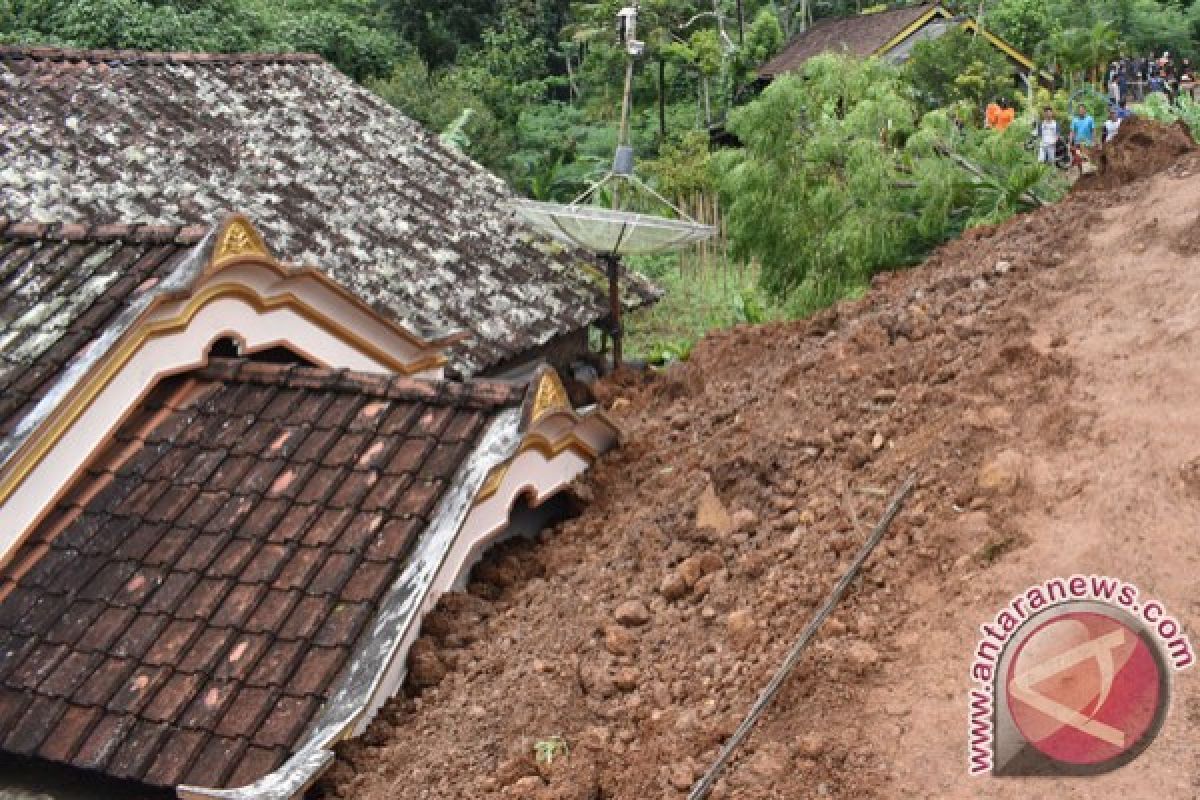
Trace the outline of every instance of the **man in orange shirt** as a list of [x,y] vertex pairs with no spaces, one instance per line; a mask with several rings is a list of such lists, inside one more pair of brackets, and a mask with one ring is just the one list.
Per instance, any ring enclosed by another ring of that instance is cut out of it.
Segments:
[[986,111],[987,126],[1002,133],[1015,119],[1015,109],[1004,107],[994,102],[988,105]]

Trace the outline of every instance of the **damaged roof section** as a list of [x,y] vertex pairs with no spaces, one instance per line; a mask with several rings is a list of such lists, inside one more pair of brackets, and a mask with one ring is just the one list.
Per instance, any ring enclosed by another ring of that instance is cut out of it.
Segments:
[[[319,59],[293,56],[222,56],[0,48],[0,92],[14,101],[0,104],[0,148],[7,156],[0,168],[0,214],[43,221],[137,222],[179,225],[207,222],[224,209],[235,208],[252,218],[273,250],[287,261],[316,265],[384,316],[417,329],[461,328],[473,335],[455,351],[457,369],[467,375],[515,360],[548,341],[579,330],[607,316],[605,280],[589,259],[525,230],[501,205],[513,196],[500,180]],[[631,275],[624,283],[626,305],[641,306],[658,296],[652,286]]]
[[0,571],[0,749],[161,786],[238,787],[266,777],[286,761],[317,720],[429,522],[431,514],[497,414],[520,406],[526,392],[505,384],[432,382],[303,367],[216,360],[210,367],[164,381],[123,425],[112,441]]

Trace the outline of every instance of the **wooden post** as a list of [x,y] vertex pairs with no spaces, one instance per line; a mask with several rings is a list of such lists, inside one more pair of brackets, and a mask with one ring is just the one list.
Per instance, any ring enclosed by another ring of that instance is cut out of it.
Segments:
[[610,332],[613,348],[613,371],[618,372],[623,365],[621,317],[621,307],[619,289],[619,255],[609,253],[600,257],[605,261],[609,287],[610,319]]

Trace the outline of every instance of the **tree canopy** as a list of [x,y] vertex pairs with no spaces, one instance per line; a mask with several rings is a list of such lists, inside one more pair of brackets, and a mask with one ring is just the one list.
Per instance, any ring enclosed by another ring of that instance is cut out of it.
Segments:
[[836,294],[848,285],[860,284],[877,271],[909,263],[968,224],[1001,219],[1031,204],[1033,194],[1048,197],[1058,192],[1055,175],[1031,161],[1023,147],[1024,133],[1013,126],[1003,135],[984,130],[959,130],[944,109],[923,113],[916,96],[900,70],[877,61],[856,61],[828,54],[808,61],[801,75],[777,79],[759,99],[736,111],[729,122],[745,147],[718,157],[721,187],[726,198],[727,222],[735,255],[760,262],[765,289],[781,297],[807,285],[818,294]]

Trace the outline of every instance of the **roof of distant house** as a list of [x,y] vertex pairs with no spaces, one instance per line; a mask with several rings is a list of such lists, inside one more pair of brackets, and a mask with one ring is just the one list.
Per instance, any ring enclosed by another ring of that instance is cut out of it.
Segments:
[[[453,352],[457,370],[470,375],[514,360],[557,337],[577,332],[608,314],[604,276],[588,259],[520,226],[502,205],[513,196],[501,180],[314,55],[213,55],[0,47],[0,88],[13,102],[0,105],[0,215],[43,222],[142,223],[176,227],[208,223],[232,209],[251,217],[274,252],[286,261],[317,266],[384,316],[416,330],[464,329],[473,335]],[[652,302],[658,291],[632,274],[624,281],[627,307]]]
[[902,60],[908,56],[908,49],[923,31],[932,36],[944,32],[951,26],[958,26],[980,36],[1024,70],[1034,70],[1034,62],[991,31],[979,26],[975,20],[967,16],[955,16],[939,3],[925,3],[879,12],[871,12],[849,17],[823,19],[795,37],[778,55],[758,70],[761,77],[771,79],[785,73],[799,71],[808,60],[824,53],[840,53],[859,58],[878,56]]
[[933,2],[919,5],[847,17],[821,19],[806,31],[799,34],[774,58],[759,70],[760,76],[770,78],[784,73],[798,70],[808,60],[823,53],[841,53],[862,58],[873,55],[939,5]]
[[438,382],[234,360],[214,360],[211,366],[163,381],[139,406],[0,571],[0,749],[161,786],[238,787],[265,778],[325,728],[335,731],[363,707],[400,625],[379,625],[379,615],[419,591],[403,577],[415,543],[442,513],[437,510],[499,413],[515,414],[528,393],[506,384]]

